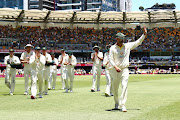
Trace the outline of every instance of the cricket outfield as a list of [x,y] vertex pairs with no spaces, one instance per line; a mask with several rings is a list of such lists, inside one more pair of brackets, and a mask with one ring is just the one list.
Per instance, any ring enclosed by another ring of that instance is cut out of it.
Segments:
[[101,91],[92,93],[90,91],[92,83],[92,76],[75,76],[73,93],[65,93],[64,90],[60,90],[61,84],[60,77],[57,78],[56,90],[50,90],[48,95],[44,95],[42,99],[38,98],[34,100],[30,99],[30,95],[27,96],[23,95],[24,91],[24,78],[16,78],[16,83],[14,95],[12,96],[9,95],[9,89],[5,86],[4,82],[4,78],[0,78],[0,120],[64,120],[62,119],[69,120],[128,120],[180,120],[180,75],[176,74],[167,74],[165,75],[130,75],[128,87],[128,97],[126,105],[127,113],[124,113],[120,111],[110,110],[114,108],[114,102],[113,97],[105,97],[104,94],[106,86],[106,81],[105,76],[101,76]]

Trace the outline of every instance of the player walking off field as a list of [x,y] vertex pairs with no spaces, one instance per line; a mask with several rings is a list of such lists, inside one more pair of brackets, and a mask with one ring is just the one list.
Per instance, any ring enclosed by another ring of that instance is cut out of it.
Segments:
[[[50,54],[52,58],[52,64],[50,66],[50,76],[49,80],[48,89],[49,91],[51,89],[51,85],[52,85],[52,89],[55,89],[56,84],[57,72],[57,67],[59,63],[58,64],[58,60],[59,59],[55,58],[55,54],[54,53],[50,53]],[[53,85],[52,82],[52,78],[53,80]]]
[[93,75],[92,85],[91,92],[95,92],[96,77],[97,75],[97,91],[100,91],[100,79],[102,68],[103,54],[103,53],[99,51],[99,47],[98,46],[94,46],[93,49],[95,52],[91,54],[92,62],[93,60],[93,65],[92,69]]
[[[124,43],[125,35],[121,33],[117,33],[116,36],[117,43],[110,48],[109,58],[111,63],[113,67],[111,74],[112,74],[113,84],[113,91],[115,103],[115,109],[118,109],[120,104],[121,107],[123,112],[127,112],[125,105],[127,98],[127,88],[129,76],[129,72],[128,68],[129,64],[129,59],[130,51],[139,46],[145,38],[147,31],[145,27],[144,26],[143,33],[143,34],[137,41],[133,42]],[[121,81],[122,89],[120,99],[118,94],[119,86],[119,85]]]
[[36,47],[35,50],[35,56],[31,56],[30,59],[29,63],[32,65],[32,72],[31,70],[32,74],[31,72],[32,76],[32,80],[31,95],[31,99],[35,99],[36,98],[37,90],[37,81],[38,79],[39,89],[39,97],[42,98],[43,90],[43,72],[45,65],[46,60],[45,56],[40,53],[41,48],[40,47]]
[[43,74],[44,74],[45,85],[44,88],[45,88],[44,93],[46,95],[48,95],[48,84],[50,76],[50,64],[48,64],[52,62],[52,60],[51,56],[48,52],[47,54],[47,48],[45,47],[42,48],[42,54],[45,56],[46,60],[45,58],[46,62]]
[[66,89],[65,88],[65,77],[64,79],[65,75],[64,76],[65,72],[64,74],[66,67],[65,69],[65,65],[63,65],[63,59],[66,57],[68,57],[68,54],[65,53],[64,49],[61,49],[61,54],[58,59],[59,63],[60,65],[61,63],[60,73],[61,71],[61,76],[62,86],[62,90]]
[[[10,95],[13,95],[15,86],[15,84],[16,70],[15,65],[17,65],[21,63],[18,57],[14,55],[14,50],[12,49],[9,50],[9,55],[7,56],[5,56],[4,61],[5,66],[6,64],[6,69],[5,82],[6,86],[10,89]],[[11,77],[11,81],[10,83],[10,79]]]
[[35,54],[31,49],[34,47],[30,44],[27,44],[25,47],[25,52],[22,53],[20,59],[22,64],[23,62],[24,66],[24,73],[25,87],[25,91],[24,95],[28,95],[29,84],[28,80],[29,82],[29,75],[31,79],[32,82],[31,68],[32,69],[30,64],[29,63],[30,58],[31,56],[35,56]]
[[68,77],[70,80],[70,92],[73,92],[73,88],[74,74],[74,67],[76,66],[77,62],[76,57],[71,53],[73,52],[69,52],[68,54],[69,55],[64,58],[64,62],[63,62],[65,66],[65,72],[64,70],[65,74],[64,78],[65,76],[65,81],[66,91],[64,92],[68,92]]
[[113,66],[110,64],[109,57],[109,49],[111,46],[112,45],[107,45],[106,47],[107,51],[104,55],[103,65],[105,68],[105,73],[107,84],[106,85],[106,89],[105,96],[108,97],[112,95],[113,95],[112,92],[112,85],[111,84],[112,78],[110,74],[110,68],[111,70]]

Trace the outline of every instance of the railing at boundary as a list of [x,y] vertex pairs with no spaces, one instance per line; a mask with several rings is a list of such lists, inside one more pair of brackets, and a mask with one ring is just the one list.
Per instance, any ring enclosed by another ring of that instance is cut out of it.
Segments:
[[[176,48],[178,49],[165,49],[159,50],[161,49],[150,50],[152,49],[148,50],[132,50],[132,52],[155,52],[153,51],[157,52],[161,52],[160,51],[164,52],[168,51],[167,52],[173,51],[178,52],[180,51],[180,48]],[[74,53],[79,52],[93,52],[93,50],[66,50],[66,52],[76,52]],[[0,53],[9,53],[9,49],[0,49]],[[15,49],[15,51],[14,49],[15,53],[21,53],[25,51],[24,49]],[[60,52],[62,51],[60,50],[47,50],[47,52],[61,53]]]
[[[76,64],[76,66],[79,66],[77,67],[82,66],[93,66],[93,64],[91,63],[87,64]],[[6,65],[4,64],[0,64],[0,67],[6,67]],[[59,64],[59,66],[60,66],[60,65]]]

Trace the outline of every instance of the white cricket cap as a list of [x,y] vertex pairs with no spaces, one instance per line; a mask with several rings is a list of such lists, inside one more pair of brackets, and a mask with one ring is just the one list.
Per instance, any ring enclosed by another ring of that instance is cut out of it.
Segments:
[[27,44],[24,48],[26,49],[26,47],[30,47],[34,48],[31,44]]

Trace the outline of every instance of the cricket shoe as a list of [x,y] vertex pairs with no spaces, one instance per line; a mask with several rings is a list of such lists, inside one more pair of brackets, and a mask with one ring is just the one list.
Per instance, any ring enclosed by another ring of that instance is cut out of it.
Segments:
[[93,89],[91,89],[91,92],[95,92],[95,90]]
[[14,93],[10,92],[10,95],[13,96],[13,94]]
[[53,87],[52,90],[55,90],[55,87]]
[[97,91],[100,91],[100,89],[97,89]]
[[66,89],[65,93],[68,93],[68,89]]
[[39,98],[43,98],[43,96],[41,95],[39,95]]
[[110,97],[110,95],[106,93],[105,94],[106,97]]
[[36,99],[35,96],[31,96],[31,99]]
[[51,88],[48,88],[48,90],[51,90]]
[[25,91],[24,95],[28,95],[28,93],[29,92]]
[[111,94],[110,92],[110,96],[113,96],[112,92]]
[[127,112],[127,110],[124,104],[122,107],[122,112]]
[[71,93],[74,93],[72,92],[74,91],[70,90]]
[[47,91],[46,93],[45,91],[44,95],[48,95]]

